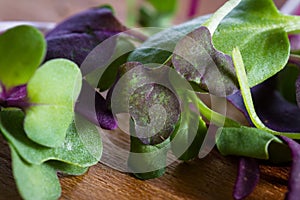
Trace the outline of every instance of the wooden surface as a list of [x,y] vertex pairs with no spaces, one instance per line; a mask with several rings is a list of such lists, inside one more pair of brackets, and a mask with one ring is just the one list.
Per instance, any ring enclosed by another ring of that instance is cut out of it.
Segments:
[[[176,162],[167,167],[167,171],[165,175],[159,178],[145,181],[139,180],[129,174],[117,171],[100,163],[90,168],[86,174],[81,176],[60,176],[60,180],[62,188],[62,194],[61,199],[76,200],[94,199],[98,200],[105,199],[119,199],[179,199],[202,199],[213,200],[232,199],[232,191],[237,169],[237,159],[233,157],[223,157],[215,150],[203,159],[197,159],[188,163]],[[289,171],[289,167],[277,167],[261,166],[261,179],[253,194],[248,199],[283,199],[287,188],[287,180]],[[9,150],[2,136],[0,139],[0,200],[14,200],[20,199],[12,175]]]

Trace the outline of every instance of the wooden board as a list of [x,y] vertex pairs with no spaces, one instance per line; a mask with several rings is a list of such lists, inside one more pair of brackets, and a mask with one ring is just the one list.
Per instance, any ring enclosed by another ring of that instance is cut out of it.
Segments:
[[[188,163],[176,162],[168,166],[167,170],[165,175],[159,178],[145,181],[139,180],[129,174],[120,172],[104,165],[100,163],[90,168],[86,174],[81,176],[60,176],[60,180],[62,187],[62,194],[61,199],[72,199],[76,200],[95,199],[116,199],[120,200],[124,199],[192,199],[232,199],[232,192],[237,169],[237,159],[233,157],[223,157],[215,150],[203,159],[197,159]],[[253,194],[248,199],[283,199],[287,188],[287,183],[289,167],[272,167],[261,165],[261,179]],[[9,150],[6,143],[2,137],[0,139],[0,200],[14,200],[20,199],[12,175]]]

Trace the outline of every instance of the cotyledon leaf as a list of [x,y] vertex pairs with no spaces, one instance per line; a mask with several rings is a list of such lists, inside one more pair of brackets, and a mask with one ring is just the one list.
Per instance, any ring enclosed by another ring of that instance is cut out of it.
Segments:
[[37,70],[33,77],[29,81],[27,86],[28,98],[31,104],[25,111],[26,115],[24,125],[25,132],[30,139],[42,145],[50,147],[56,147],[61,145],[64,141],[69,124],[71,123],[74,115],[74,105],[80,91],[82,82],[80,70],[75,63],[64,59],[56,59],[47,62]]
[[37,165],[35,164],[30,164],[23,160],[22,159],[12,145],[10,145],[11,152],[12,158],[12,165],[13,173],[16,183],[18,190],[22,197],[26,200],[36,199],[55,200],[59,198],[61,193],[61,189],[59,181],[55,169],[54,169],[46,164]]
[[[101,139],[97,129],[92,128],[95,126],[87,123],[83,126],[79,123],[79,128],[76,128],[74,123],[70,124],[68,129],[66,132],[66,138],[63,144],[56,148],[50,148],[42,146],[34,142],[27,138],[23,128],[24,115],[21,111],[15,110],[0,111],[0,129],[3,134],[8,141],[16,150],[21,157],[29,163],[38,165],[46,161],[51,160],[61,161],[75,166],[82,167],[87,167],[91,166],[95,164],[100,160],[102,148]],[[92,143],[80,136],[82,134],[89,138],[88,140],[92,140]],[[77,129],[81,131],[88,130],[83,133],[78,133]],[[92,152],[90,149],[97,150],[97,152]]]
[[46,43],[42,33],[35,28],[28,26],[19,26],[14,28],[13,28],[0,35],[0,82],[8,88],[22,84],[26,84],[31,77],[39,66],[43,59],[46,51]]

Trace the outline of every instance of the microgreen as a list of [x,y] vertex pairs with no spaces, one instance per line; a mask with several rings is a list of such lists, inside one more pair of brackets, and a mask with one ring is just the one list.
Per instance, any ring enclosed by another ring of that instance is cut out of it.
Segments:
[[167,153],[170,147],[170,143],[169,139],[167,139],[161,143],[154,145],[149,145],[143,144],[141,140],[135,134],[135,127],[133,120],[130,120],[130,130],[131,136],[130,153],[128,159],[128,166],[130,171],[133,172],[136,177],[144,180],[162,176],[165,172],[165,168],[167,160]]
[[184,112],[181,113],[181,118],[174,131],[170,138],[172,142],[171,145],[172,151],[176,157],[177,157],[181,160],[187,161],[196,158],[199,153],[200,149],[205,137],[207,130],[206,124],[205,123],[201,118],[200,116],[188,109]]
[[[23,128],[24,116],[23,112],[17,111],[2,111],[0,114],[1,124],[0,126],[3,134],[6,138],[14,147],[14,148],[23,159],[30,163],[35,164],[41,164],[49,160],[56,160],[60,161],[81,167],[85,167],[93,165],[97,163],[100,158],[101,154],[95,155],[90,153],[89,148],[94,148],[99,145],[101,148],[101,142],[100,137],[97,130],[86,132],[89,136],[95,143],[84,143],[84,140],[82,140],[78,133],[74,123],[71,123],[66,131],[66,137],[63,143],[59,147],[55,148],[50,148],[42,146],[27,138]],[[14,124],[10,123],[14,120]],[[98,143],[97,146],[93,144]],[[91,145],[94,147],[87,147]]]
[[286,16],[279,13],[271,0],[262,1],[256,0],[243,0],[229,15],[225,17],[215,33],[213,39],[215,45],[217,49],[230,54],[233,49],[237,46],[239,47],[243,56],[249,81],[251,87],[260,83],[279,72],[285,65],[288,59],[290,47],[287,35],[288,32],[292,32],[299,31],[299,18],[296,16]]
[[90,9],[82,12],[71,17],[62,22],[49,32],[46,37],[48,46],[47,51],[46,60],[57,58],[66,58],[71,60],[75,62],[76,64],[81,65],[84,60],[89,53],[99,44],[106,39],[116,34],[127,29],[115,18],[111,9],[105,6]]
[[269,153],[268,149],[271,142],[283,143],[277,137],[265,131],[256,128],[246,127],[241,127],[239,128],[221,128],[218,130],[216,142],[218,148],[220,152],[224,155],[237,155],[244,156],[261,159],[269,159]]
[[281,135],[296,139],[300,139],[300,134],[298,133],[289,133],[279,132],[271,129],[265,126],[265,125],[260,119],[257,115],[254,107],[250,90],[248,83],[248,80],[244,66],[243,60],[241,56],[240,52],[238,48],[235,48],[232,53],[233,57],[234,64],[236,71],[241,90],[241,93],[247,110],[249,114],[250,118],[254,125],[258,128],[269,132],[275,135]]
[[23,160],[14,149],[11,145],[12,163],[13,172],[18,189],[20,193],[24,199],[33,199],[31,198],[40,199],[45,199],[54,200],[59,198],[61,191],[60,185],[55,169],[54,169],[46,164],[37,165],[28,163]]
[[[74,111],[74,106],[81,89],[81,73],[77,65],[71,61],[63,59],[57,59],[49,61],[40,66],[46,51],[46,42],[42,34],[35,28],[28,26],[21,26],[10,29],[0,36],[0,69],[1,73],[0,80],[0,132],[8,142],[11,150],[13,174],[20,194],[24,199],[56,199],[60,197],[61,189],[57,175],[57,171],[68,174],[80,175],[86,172],[87,168],[97,163],[100,159],[102,151],[102,145],[100,136],[95,126],[89,123],[84,119],[75,118]],[[75,126],[74,119],[80,125],[80,129]],[[84,125],[79,123],[84,121]]]
[[226,96],[233,93],[237,91],[238,86],[233,64],[231,57],[220,52],[216,50],[211,42],[211,35],[208,28],[203,26],[195,30],[190,33],[178,42],[174,50],[174,54],[172,62],[175,68],[186,80],[197,83],[201,89],[207,91],[213,95],[222,96]]
[[[26,114],[24,128],[29,138],[34,141],[45,146],[54,147],[61,145],[65,139],[66,131],[72,121],[74,110],[75,101],[77,98],[81,89],[81,73],[77,66],[72,62],[65,60],[53,60],[46,63],[40,68],[36,72],[27,85],[28,97],[32,105],[25,110]],[[42,135],[39,130],[44,130]],[[43,90],[48,92],[41,93]],[[64,75],[68,73],[68,77]]]
[[5,86],[6,90],[8,90],[15,86],[26,84],[32,76],[37,68],[38,68],[44,57],[45,53],[46,44],[42,34],[37,30],[28,26],[20,26],[13,29],[7,31],[0,36],[0,75],[1,85]]

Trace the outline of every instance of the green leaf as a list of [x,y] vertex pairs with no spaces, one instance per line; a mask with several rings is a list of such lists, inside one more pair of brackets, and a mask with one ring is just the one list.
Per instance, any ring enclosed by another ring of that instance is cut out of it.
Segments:
[[[176,45],[180,39],[181,39],[189,33],[195,30],[201,26],[204,25],[208,27],[212,34],[220,22],[228,13],[230,11],[241,1],[239,0],[231,0],[226,3],[212,16],[208,15],[199,17],[192,20],[184,23],[162,31],[152,36],[138,48],[129,56],[128,61],[133,61],[140,62],[145,64],[150,63],[158,63],[163,64],[171,56]],[[156,0],[157,4],[162,4],[162,1],[157,1]]]
[[272,0],[242,0],[240,4],[227,15],[218,27],[213,37],[213,42],[216,48],[226,54],[230,54],[235,47],[239,47],[245,62],[246,69],[250,87],[257,85],[283,69],[288,60],[290,48],[287,32],[296,31],[300,31],[300,18],[295,16],[286,16],[279,13]]
[[175,12],[177,7],[178,1],[176,0],[163,0],[165,1],[157,0],[147,0],[147,2],[149,2],[158,12],[163,13],[171,13]]
[[243,60],[241,53],[238,48],[234,48],[232,52],[232,56],[237,76],[243,100],[244,103],[247,111],[252,122],[255,126],[256,127],[262,130],[266,131],[275,135],[280,135],[295,139],[300,139],[300,134],[298,133],[286,132],[279,132],[271,129],[265,126],[263,122],[261,121],[256,112],[254,106],[250,89],[244,65]]
[[57,161],[49,161],[45,163],[50,166],[57,171],[58,171],[64,174],[69,175],[81,175],[85,174],[88,170],[88,167],[80,167],[75,165],[69,164],[63,162]]
[[18,26],[7,31],[0,36],[0,80],[5,86],[9,88],[15,86],[27,83],[38,67],[44,58],[46,50],[46,43],[44,39],[43,34],[35,28],[28,26]]
[[12,156],[12,162],[13,174],[19,191],[22,197],[27,200],[33,199],[54,200],[59,198],[61,193],[61,189],[60,185],[59,180],[54,169],[46,164],[37,165],[33,165],[28,163],[21,159],[13,147],[10,145],[11,152]]
[[206,26],[209,30],[212,36],[213,35],[216,29],[219,25],[220,23],[226,15],[234,9],[241,1],[242,0],[229,0],[212,15],[202,26]]
[[42,145],[50,147],[56,147],[61,145],[64,141],[69,125],[72,121],[74,113],[74,105],[80,91],[82,78],[81,77],[81,72],[75,63],[64,59],[56,59],[46,63],[40,68],[36,72],[27,85],[28,96],[31,106],[26,109],[26,116],[24,124],[25,132],[30,139]]
[[256,128],[244,127],[238,128],[219,128],[217,132],[216,144],[219,151],[224,155],[231,155],[244,156],[261,159],[269,159],[269,154],[268,150],[270,143],[275,142],[284,145],[277,137],[265,131]]
[[187,111],[183,112],[182,111],[180,123],[179,121],[176,128],[171,136],[171,146],[172,150],[176,157],[177,157],[181,160],[187,161],[197,157],[204,139],[207,132],[206,124],[205,123],[199,115],[190,110]]
[[130,122],[131,141],[130,148],[130,152],[128,160],[128,165],[129,169],[137,178],[145,180],[155,178],[162,176],[165,172],[166,162],[167,156],[167,152],[169,148],[170,139],[166,139],[165,141],[159,144],[155,145],[147,145],[142,143],[139,138],[135,137],[135,132],[134,123],[132,119]]
[[129,55],[128,61],[133,61],[140,62],[145,64],[150,63],[158,63],[163,64],[172,54],[178,41],[185,36],[185,35],[198,28],[210,17],[208,16],[201,16],[185,23],[164,30],[152,36],[147,40],[138,48]]
[[144,27],[169,27],[172,23],[173,18],[175,13],[177,9],[178,1],[176,0],[166,0],[162,2],[163,1],[155,0],[147,0],[148,4],[144,3],[139,10],[139,24]]
[[[79,135],[74,123],[71,124],[66,132],[66,138],[64,142],[60,147],[54,148],[50,148],[42,146],[34,142],[27,138],[23,128],[24,115],[21,111],[15,110],[11,110],[9,111],[4,111],[0,112],[0,129],[3,134],[10,144],[13,146],[23,159],[32,164],[41,164],[46,161],[51,160],[55,160],[60,161],[80,167],[88,167],[93,165],[97,163],[100,159],[101,154],[102,150],[102,145],[100,135],[97,130],[94,126],[87,122],[86,122],[84,127],[78,124],[79,130],[82,131]],[[80,136],[81,134],[84,135],[85,133],[88,139],[84,139],[84,136]]]
[[172,23],[173,16],[172,13],[160,13],[152,9],[150,9],[147,7],[141,7],[139,11],[139,22],[140,26],[145,27],[169,27]]
[[[111,63],[110,64],[107,68],[103,67],[98,70],[106,69],[100,75],[98,71],[97,72],[93,71],[90,76],[92,76],[99,80],[98,87],[100,91],[104,91],[110,88],[113,84],[116,81],[119,68],[122,64],[126,63],[129,55],[132,50],[135,49],[134,44],[130,42],[128,38],[120,37],[118,37],[114,53],[113,54],[110,59]],[[89,78],[88,76],[87,79]]]

